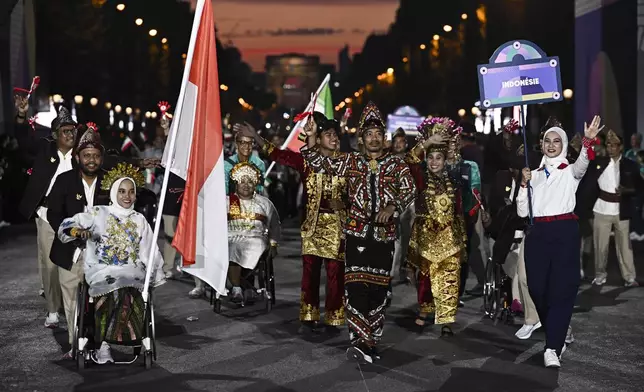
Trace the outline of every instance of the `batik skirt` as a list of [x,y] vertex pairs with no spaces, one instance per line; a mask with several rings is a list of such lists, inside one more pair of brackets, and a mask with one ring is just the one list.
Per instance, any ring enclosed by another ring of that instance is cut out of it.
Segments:
[[104,341],[125,345],[132,344],[142,339],[144,333],[145,313],[145,307],[141,292],[137,288],[126,287],[114,291],[95,299],[94,315],[95,317],[95,341],[99,344]]

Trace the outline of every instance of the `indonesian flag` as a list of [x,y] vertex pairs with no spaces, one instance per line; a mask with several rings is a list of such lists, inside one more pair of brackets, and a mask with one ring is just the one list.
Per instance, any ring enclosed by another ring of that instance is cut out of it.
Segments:
[[170,142],[165,151],[163,161],[167,169],[186,180],[183,202],[172,245],[183,255],[183,270],[203,280],[223,296],[226,292],[225,285],[228,266],[227,212],[225,186],[222,122],[221,118],[214,17],[210,0],[198,0],[182,85],[170,134]]
[[133,143],[132,139],[128,136],[126,136],[121,147],[121,151],[124,152],[133,145]]
[[[328,119],[334,118],[334,110],[329,83],[330,81],[330,74],[327,74],[323,81],[307,106],[304,113],[312,113],[316,111],[323,113]],[[306,139],[303,129],[309,117],[299,120],[293,127],[291,132],[281,147],[282,151],[287,148],[298,153],[304,144]],[[265,174],[265,179],[276,163],[272,162]]]

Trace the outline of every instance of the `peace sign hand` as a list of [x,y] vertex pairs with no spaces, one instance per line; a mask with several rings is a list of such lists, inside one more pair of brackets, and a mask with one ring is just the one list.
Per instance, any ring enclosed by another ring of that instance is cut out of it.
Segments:
[[585,122],[584,125],[584,129],[585,137],[589,139],[594,139],[597,135],[605,126],[600,127],[601,121],[601,117],[597,115],[595,115],[592,122],[591,123],[589,127]]

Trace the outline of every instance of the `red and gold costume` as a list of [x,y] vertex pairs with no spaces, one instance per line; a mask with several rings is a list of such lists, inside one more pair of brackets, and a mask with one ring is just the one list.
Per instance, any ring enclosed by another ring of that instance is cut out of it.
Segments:
[[[376,346],[382,335],[384,325],[386,304],[396,236],[396,220],[392,219],[386,223],[375,223],[376,216],[389,206],[393,206],[399,214],[405,211],[413,201],[415,190],[414,180],[407,165],[401,157],[386,153],[377,158],[373,158],[361,153],[342,154],[337,157],[325,157],[315,148],[302,147],[301,151],[306,162],[316,170],[321,170],[345,177],[347,182],[349,208],[344,227],[346,237],[345,298],[346,316],[352,345],[368,350]],[[375,129],[385,132],[385,124],[379,111],[373,103],[369,103],[363,111],[359,126],[359,138],[366,129]]]
[[304,160],[301,154],[290,150],[281,150],[270,143],[266,142],[263,148],[264,153],[274,162],[293,168],[301,174],[305,192],[303,204],[306,210],[304,221],[301,226],[303,271],[302,275],[300,305],[300,321],[320,321],[319,296],[322,263],[325,265],[327,280],[326,284],[325,321],[326,325],[335,326],[343,325],[345,319],[343,303],[344,285],[344,238],[342,227],[346,215],[343,209],[335,210],[344,198],[346,183],[343,177],[331,175],[320,169],[315,169]]
[[[446,170],[438,174],[423,169],[421,165],[422,161],[412,153],[406,157],[415,180],[418,194],[415,203],[416,217],[413,225],[407,260],[409,265],[418,270],[418,301],[421,313],[435,313],[435,324],[448,324],[454,322],[458,306],[461,254],[465,248],[466,240],[461,193],[455,181],[450,178]],[[422,124],[423,128],[422,133],[424,138],[440,132],[457,141],[458,135],[453,129],[453,122],[449,122],[445,119],[434,119],[433,123],[427,122]],[[441,152],[446,156],[448,146],[430,146],[426,152]],[[449,143],[449,148],[457,148],[458,143]]]

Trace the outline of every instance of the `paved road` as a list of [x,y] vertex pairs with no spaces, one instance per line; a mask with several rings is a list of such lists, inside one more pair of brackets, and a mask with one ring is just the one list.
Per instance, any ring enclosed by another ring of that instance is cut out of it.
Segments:
[[[388,314],[383,346],[383,359],[374,365],[360,367],[345,360],[346,336],[331,338],[322,335],[306,339],[297,335],[300,268],[298,230],[288,227],[277,265],[278,302],[273,312],[266,316],[260,307],[237,310],[224,309],[223,315],[214,314],[206,301],[187,299],[189,281],[171,281],[157,291],[157,321],[159,360],[154,369],[145,372],[141,362],[128,366],[108,365],[77,373],[73,362],[61,361],[67,334],[63,329],[52,331],[44,328],[44,300],[36,296],[39,287],[36,269],[35,229],[29,226],[6,228],[0,242],[0,391],[253,391],[373,391],[464,391],[644,391],[644,289],[623,290],[614,267],[611,281],[599,291],[586,285],[582,287],[573,321],[577,340],[566,353],[562,370],[544,369],[542,363],[543,332],[536,332],[529,341],[519,341],[512,335],[518,327],[492,324],[480,316],[480,299],[470,299],[459,313],[455,338],[441,339],[437,330],[431,330],[420,336],[408,330],[414,315],[414,298],[412,287],[396,286],[393,305]],[[639,271],[644,271],[643,252],[638,250]],[[186,321],[189,316],[199,317],[198,321]],[[118,350],[114,356],[127,354]]]

